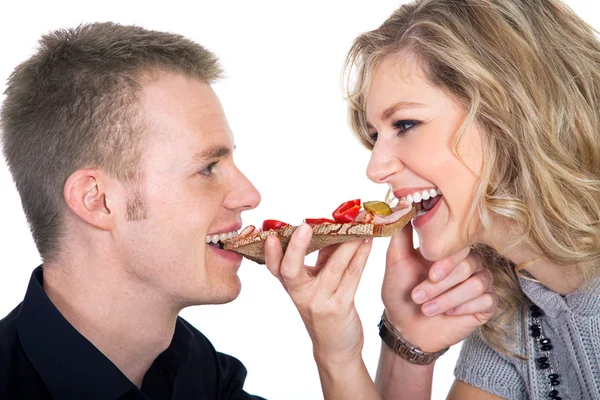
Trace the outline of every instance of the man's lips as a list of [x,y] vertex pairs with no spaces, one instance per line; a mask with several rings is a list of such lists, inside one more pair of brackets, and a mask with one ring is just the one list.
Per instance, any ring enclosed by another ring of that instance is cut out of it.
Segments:
[[219,235],[223,233],[236,232],[240,230],[242,226],[242,224],[241,223],[237,223],[226,227],[217,229],[212,232],[211,232],[206,235],[215,235],[215,234]]

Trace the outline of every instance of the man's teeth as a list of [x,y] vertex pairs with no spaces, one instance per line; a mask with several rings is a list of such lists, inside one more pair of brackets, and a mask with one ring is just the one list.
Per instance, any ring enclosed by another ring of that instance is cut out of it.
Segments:
[[233,231],[231,232],[223,233],[219,234],[209,235],[206,236],[206,242],[207,244],[212,243],[216,244],[220,241],[224,241],[232,238],[238,236],[238,232],[237,231]]
[[432,188],[433,189],[427,189],[410,194],[400,199],[408,202],[409,203],[418,203],[423,200],[427,200],[442,194],[440,189],[436,189]]

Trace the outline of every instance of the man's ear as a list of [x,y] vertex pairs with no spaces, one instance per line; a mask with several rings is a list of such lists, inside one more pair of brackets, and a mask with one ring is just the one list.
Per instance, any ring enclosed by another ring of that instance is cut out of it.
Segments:
[[[113,207],[114,204],[108,200],[110,184],[110,178],[99,169],[90,168],[75,171],[67,180],[64,187],[64,196],[68,207],[84,221],[91,225],[103,230],[110,230],[115,223],[116,211]],[[109,193],[114,196],[119,194],[113,193]]]

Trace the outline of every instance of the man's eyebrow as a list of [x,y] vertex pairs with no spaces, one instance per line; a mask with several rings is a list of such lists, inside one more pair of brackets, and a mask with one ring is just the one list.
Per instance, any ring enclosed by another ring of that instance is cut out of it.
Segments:
[[225,157],[230,155],[231,151],[228,147],[224,146],[216,146],[204,150],[195,154],[193,157],[194,160],[217,159]]
[[[409,109],[422,108],[426,105],[421,103],[416,102],[406,101],[399,101],[386,109],[380,114],[380,118],[382,121],[386,121],[391,118],[394,113],[400,110]],[[371,123],[367,121],[367,126],[370,130],[372,127]]]

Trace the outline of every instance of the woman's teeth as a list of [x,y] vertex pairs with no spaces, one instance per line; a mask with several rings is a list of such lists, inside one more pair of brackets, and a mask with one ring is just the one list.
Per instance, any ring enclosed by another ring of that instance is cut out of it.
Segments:
[[238,236],[238,235],[237,231],[233,231],[231,232],[223,233],[219,234],[209,235],[206,236],[206,243],[208,244],[213,243],[211,244],[216,244],[220,241],[224,241],[232,238]]
[[400,199],[412,204],[413,203],[419,203],[423,200],[428,200],[442,194],[440,189],[436,189],[432,188],[433,189],[427,189],[410,194]]

